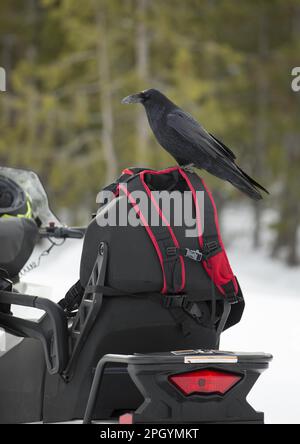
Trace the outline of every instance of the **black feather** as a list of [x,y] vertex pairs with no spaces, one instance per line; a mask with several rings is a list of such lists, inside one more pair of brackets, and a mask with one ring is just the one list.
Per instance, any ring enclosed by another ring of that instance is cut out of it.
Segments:
[[[210,133],[189,114],[178,107],[160,92],[154,89],[150,89],[139,94],[131,96],[136,100],[137,96],[139,101],[144,105],[150,125],[156,138],[161,145],[177,160],[180,165],[193,164],[200,169],[204,169],[217,177],[229,182],[253,199],[258,200],[262,198],[260,190],[269,193],[265,188],[253,179],[246,173],[235,163],[236,157],[232,150]],[[133,101],[126,98],[127,104]]]

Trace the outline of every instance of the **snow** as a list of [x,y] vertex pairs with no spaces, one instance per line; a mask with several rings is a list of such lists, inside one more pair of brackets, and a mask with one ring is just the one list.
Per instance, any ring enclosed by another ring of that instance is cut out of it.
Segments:
[[[266,213],[264,223],[264,246],[256,252],[252,249],[249,235],[252,223],[251,212],[248,208],[233,207],[227,211],[222,219],[222,229],[228,250],[228,255],[233,269],[238,278],[246,300],[246,308],[243,319],[239,324],[223,334],[221,341],[221,350],[266,352],[273,354],[274,359],[269,368],[258,380],[248,399],[255,409],[265,412],[266,422],[270,424],[284,423],[285,424],[300,423],[300,321],[300,272],[299,268],[290,269],[278,261],[271,260],[268,255],[268,246],[273,234],[267,227],[274,217],[271,212]],[[64,246],[54,249],[50,257],[43,258],[40,268],[25,276],[22,280],[44,285],[54,288],[51,297],[54,301],[58,301],[78,278],[82,243],[75,240],[67,242]],[[30,311],[26,316],[33,316]],[[33,260],[38,256],[35,252]]]
[[232,233],[239,231],[238,237],[233,241],[228,250],[228,255],[233,269],[238,278],[246,300],[246,307],[242,322],[223,334],[221,340],[221,348],[227,350],[260,351],[270,353],[275,357],[269,368],[260,378],[248,398],[254,408],[265,412],[266,423],[275,424],[300,424],[300,418],[300,344],[300,324],[299,320],[300,306],[300,268],[288,268],[278,261],[271,260],[268,255],[268,246],[271,236],[267,226],[274,215],[266,214],[264,233],[264,247],[258,251],[252,250],[249,235],[251,231],[251,213],[243,208],[239,210],[235,208],[226,212],[223,222],[225,238],[229,238]]

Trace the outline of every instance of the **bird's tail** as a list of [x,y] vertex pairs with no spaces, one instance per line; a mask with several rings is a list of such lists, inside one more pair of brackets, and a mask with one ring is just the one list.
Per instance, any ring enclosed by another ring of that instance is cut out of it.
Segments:
[[254,200],[260,200],[263,198],[260,190],[265,192],[265,193],[269,194],[268,190],[267,190],[261,185],[253,179],[240,168],[236,165],[235,165],[237,169],[235,170],[235,174],[231,177],[229,181],[237,188],[244,193]]

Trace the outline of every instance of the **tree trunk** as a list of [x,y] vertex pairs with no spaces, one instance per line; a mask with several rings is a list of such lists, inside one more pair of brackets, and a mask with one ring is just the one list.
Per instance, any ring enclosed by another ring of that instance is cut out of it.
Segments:
[[[149,40],[146,19],[149,6],[149,0],[137,0],[137,11],[138,19],[136,35],[136,66],[139,89],[146,89],[149,76]],[[146,166],[145,162],[148,160],[148,143],[149,129],[146,115],[142,107],[137,107],[136,129],[136,133],[138,160],[141,165]]]
[[[265,70],[265,64],[269,49],[268,22],[265,12],[262,12],[260,17],[258,41],[258,54],[257,87],[257,117],[254,144],[255,142],[255,152],[254,173],[260,180],[264,180],[264,171],[263,166],[265,157],[264,155],[267,144],[267,127],[266,110],[268,103],[268,79]],[[256,249],[261,245],[262,221],[262,207],[259,202],[253,202],[254,208],[254,222],[253,244]]]
[[[286,135],[283,143],[286,156],[285,171],[283,189],[280,200],[280,208],[279,221],[277,229],[276,237],[273,248],[273,256],[278,256],[278,253],[282,250],[286,252],[286,263],[291,266],[299,265],[298,244],[298,236],[300,221],[299,183],[299,168],[300,156],[299,152],[300,138],[300,134],[297,127],[296,132],[291,132]],[[300,36],[300,5],[294,5],[292,27],[291,31],[294,40],[298,40]]]
[[114,118],[112,100],[110,65],[108,43],[108,35],[104,8],[102,8],[101,13],[97,12],[96,18],[99,31],[99,37],[97,50],[98,56],[98,65],[100,88],[100,102],[102,118],[102,131],[101,133],[102,147],[106,164],[106,182],[108,183],[113,181],[117,174],[117,159],[114,144],[114,140],[113,136],[114,130]]
[[291,230],[289,238],[289,242],[287,246],[288,249],[287,254],[287,264],[291,266],[298,266],[299,264],[298,249],[298,231],[299,217],[298,220],[295,220],[291,227]]
[[284,186],[280,201],[280,212],[279,221],[277,229],[277,235],[273,249],[273,256],[278,256],[278,254],[282,249],[286,254],[286,261],[289,266],[294,266],[299,264],[298,249],[298,233],[300,221],[299,185],[299,176],[298,167],[300,159],[299,151],[300,137],[300,133],[290,133],[285,138],[284,145],[286,156],[286,170],[284,180]]
[[[37,90],[35,78],[31,78],[28,83],[27,104],[26,114],[27,122],[27,140],[28,150],[23,151],[26,153],[26,157],[24,157],[23,162],[26,166],[32,167],[37,164],[37,161],[40,156],[37,146],[39,107],[38,105],[39,101],[39,95]],[[35,0],[30,0],[28,3],[27,20],[27,24],[31,26],[34,29],[36,25],[37,17],[37,5]],[[35,66],[37,54],[37,50],[35,44],[34,33],[33,36],[26,52],[26,57],[30,64],[32,69]]]

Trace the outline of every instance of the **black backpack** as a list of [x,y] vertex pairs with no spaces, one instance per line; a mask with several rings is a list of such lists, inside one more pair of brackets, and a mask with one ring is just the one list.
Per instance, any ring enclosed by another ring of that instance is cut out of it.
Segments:
[[[238,283],[231,270],[219,232],[215,207],[212,198],[203,181],[196,175],[177,168],[160,171],[129,169],[116,181],[105,189],[112,192],[112,201],[103,205],[87,229],[81,259],[80,280],[73,286],[61,303],[67,315],[75,317],[70,324],[71,358],[66,371],[70,381],[60,389],[56,399],[61,405],[66,419],[83,417],[82,406],[86,404],[96,366],[100,358],[107,354],[121,354],[169,352],[175,350],[218,349],[221,332],[240,321],[244,307],[244,303]],[[133,200],[134,192],[143,189],[147,192],[146,207],[156,206],[151,197],[151,190],[177,190],[181,193],[191,188],[203,190],[205,203],[205,228],[202,238],[187,238],[184,226],[139,224],[135,227],[131,225],[100,225],[108,218],[133,212],[143,220],[141,205]],[[101,400],[95,412],[97,418],[110,418],[120,411],[134,411],[143,401],[142,396],[123,367],[118,365],[106,368],[101,395]],[[46,421],[55,422],[58,418],[51,399],[45,410]],[[76,402],[65,402],[68,392]]]
[[[118,180],[104,189],[114,194],[113,201],[101,207],[98,213],[89,226],[85,238],[81,262],[80,281],[73,286],[61,304],[68,314],[79,306],[84,292],[88,284],[96,259],[100,242],[105,242],[109,249],[107,273],[104,291],[108,298],[114,295],[142,295],[156,294],[165,308],[183,311],[192,317],[197,319],[199,303],[205,303],[209,306],[210,318],[220,318],[225,302],[230,306],[230,314],[221,327],[222,330],[239,322],[244,308],[244,301],[238,282],[231,269],[220,233],[217,211],[213,198],[204,181],[194,173],[188,172],[178,167],[160,171],[132,168],[125,170]],[[187,226],[173,226],[166,221],[158,226],[152,226],[147,223],[140,207],[133,197],[135,191],[144,191],[148,197],[149,210],[157,211],[159,219],[166,219],[155,198],[153,192],[163,190],[183,192],[188,191],[192,193],[196,224],[201,222],[200,207],[195,191],[202,191],[204,198],[204,231],[196,237],[186,237]],[[119,214],[121,206],[123,212],[135,211],[142,223],[138,226],[104,226],[103,221],[113,213]]]

